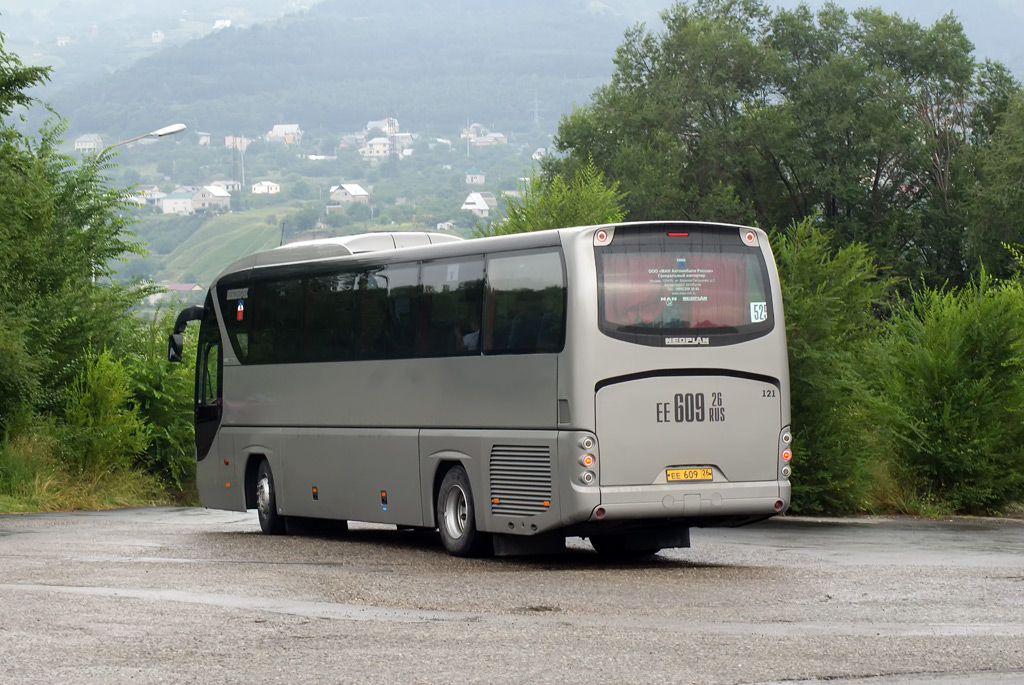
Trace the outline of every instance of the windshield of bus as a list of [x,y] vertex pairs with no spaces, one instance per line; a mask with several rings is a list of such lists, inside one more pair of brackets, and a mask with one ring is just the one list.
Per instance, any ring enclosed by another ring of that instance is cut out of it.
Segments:
[[715,226],[617,226],[610,244],[595,246],[597,266],[600,330],[611,337],[649,346],[732,344],[764,335],[774,327],[774,314],[767,268],[759,246],[745,244],[739,227]]

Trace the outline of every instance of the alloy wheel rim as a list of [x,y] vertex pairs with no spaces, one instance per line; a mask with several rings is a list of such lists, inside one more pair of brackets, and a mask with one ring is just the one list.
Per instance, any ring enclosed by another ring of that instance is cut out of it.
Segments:
[[468,520],[468,503],[464,490],[456,484],[448,492],[445,500],[444,515],[446,530],[453,539],[459,539],[464,535]]

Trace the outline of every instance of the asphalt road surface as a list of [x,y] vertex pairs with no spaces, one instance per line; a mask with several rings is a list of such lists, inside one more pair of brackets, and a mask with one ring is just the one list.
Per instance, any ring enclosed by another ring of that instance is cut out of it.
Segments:
[[668,550],[643,561],[612,563],[599,559],[584,540],[571,539],[567,553],[553,557],[469,560],[446,557],[435,534],[356,524],[346,534],[269,537],[259,534],[255,514],[165,508],[93,513],[0,516],[0,683],[464,683],[769,683],[826,680],[841,683],[1024,683],[1024,521],[981,519],[926,521],[903,519],[819,520],[787,517],[736,530],[693,530],[691,549]]

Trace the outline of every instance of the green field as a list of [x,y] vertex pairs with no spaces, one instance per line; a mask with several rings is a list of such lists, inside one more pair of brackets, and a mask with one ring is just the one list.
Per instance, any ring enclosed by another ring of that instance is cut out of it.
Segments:
[[237,259],[255,252],[275,247],[279,244],[281,233],[279,218],[292,211],[279,206],[217,216],[205,222],[190,236],[163,258],[161,267],[155,275],[157,282],[194,282],[206,286],[226,266]]

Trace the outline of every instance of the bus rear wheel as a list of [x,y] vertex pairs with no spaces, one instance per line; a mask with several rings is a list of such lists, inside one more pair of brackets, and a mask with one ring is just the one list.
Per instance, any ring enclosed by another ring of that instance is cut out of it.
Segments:
[[258,470],[256,488],[256,497],[258,517],[262,533],[270,535],[280,535],[285,533],[285,517],[277,513],[276,494],[272,472],[268,461],[264,458],[261,462]]
[[493,543],[490,535],[478,531],[475,524],[475,508],[468,475],[462,466],[456,465],[449,469],[442,481],[437,495],[436,517],[443,547],[451,556],[464,557],[483,556],[493,551]]

